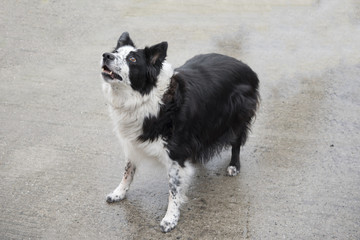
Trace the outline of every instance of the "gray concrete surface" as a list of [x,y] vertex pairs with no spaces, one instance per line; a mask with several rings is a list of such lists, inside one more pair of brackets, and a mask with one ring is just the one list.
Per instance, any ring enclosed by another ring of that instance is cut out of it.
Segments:
[[[360,239],[360,80],[360,5],[358,1],[277,0],[273,1],[74,1],[21,1],[5,0],[0,8],[0,187],[0,239],[259,239]],[[104,198],[120,181],[123,166],[122,155],[110,121],[102,94],[99,62],[102,53],[112,48],[120,34],[128,30],[138,47],[166,40],[169,44],[168,60],[176,67],[195,54],[210,52],[224,53],[246,61],[258,74],[261,81],[262,104],[250,138],[243,150],[241,174],[235,178],[227,178],[224,173],[230,154],[226,151],[207,165],[198,169],[197,177],[189,192],[189,202],[184,206],[178,227],[169,234],[162,234],[159,229],[159,222],[165,213],[167,202],[167,181],[165,173],[159,169],[137,176],[126,200],[120,203],[108,205]]]

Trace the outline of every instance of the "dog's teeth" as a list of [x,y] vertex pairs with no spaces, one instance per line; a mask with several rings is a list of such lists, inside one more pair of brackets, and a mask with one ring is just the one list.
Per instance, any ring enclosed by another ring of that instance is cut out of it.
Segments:
[[108,74],[112,75],[112,71]]

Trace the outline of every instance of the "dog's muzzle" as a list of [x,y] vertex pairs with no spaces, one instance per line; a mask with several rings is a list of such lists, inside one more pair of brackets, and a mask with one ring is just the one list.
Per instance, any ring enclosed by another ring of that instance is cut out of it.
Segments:
[[115,59],[115,57],[113,54],[109,53],[104,53],[103,56],[103,62],[102,71],[102,75],[105,80],[107,79],[111,79],[112,80],[117,79],[121,81],[122,81],[122,77],[116,73],[115,73],[108,67],[109,63]]

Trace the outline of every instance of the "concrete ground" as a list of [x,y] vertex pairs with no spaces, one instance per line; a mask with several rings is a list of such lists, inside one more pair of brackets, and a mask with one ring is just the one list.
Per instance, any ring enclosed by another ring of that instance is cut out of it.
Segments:
[[[292,1],[121,1],[21,1],[5,0],[0,8],[0,211],[0,239],[259,239],[360,239],[360,134],[360,3],[354,0],[335,1],[300,0]],[[102,53],[112,49],[122,31],[129,31],[138,48],[164,41],[169,42],[168,59],[176,68],[194,55],[201,53],[216,52],[233,56],[246,62],[258,73],[261,83],[262,103],[249,140],[242,151],[242,169],[238,178],[225,177],[225,170],[231,154],[226,151],[207,165],[199,168],[177,228],[168,234],[160,233],[159,223],[166,211],[168,191],[166,174],[159,168],[144,169],[136,178],[126,200],[115,204],[107,204],[104,197],[115,188],[120,180],[124,164],[121,150],[114,134],[102,93],[99,63]]]

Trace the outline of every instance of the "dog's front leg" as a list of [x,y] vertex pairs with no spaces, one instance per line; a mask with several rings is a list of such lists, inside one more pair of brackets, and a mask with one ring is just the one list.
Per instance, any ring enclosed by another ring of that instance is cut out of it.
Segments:
[[165,216],[162,220],[160,224],[161,230],[165,233],[170,231],[177,225],[180,215],[180,206],[186,199],[185,195],[190,181],[194,171],[194,168],[189,164],[182,168],[177,162],[173,162],[168,172],[169,180],[169,199],[167,211]]
[[131,183],[132,183],[133,179],[136,169],[135,165],[129,161],[126,164],[124,174],[122,179],[120,183],[116,189],[111,193],[108,195],[107,196],[106,200],[109,204],[110,203],[122,200],[125,198],[126,192],[127,192],[129,188]]

